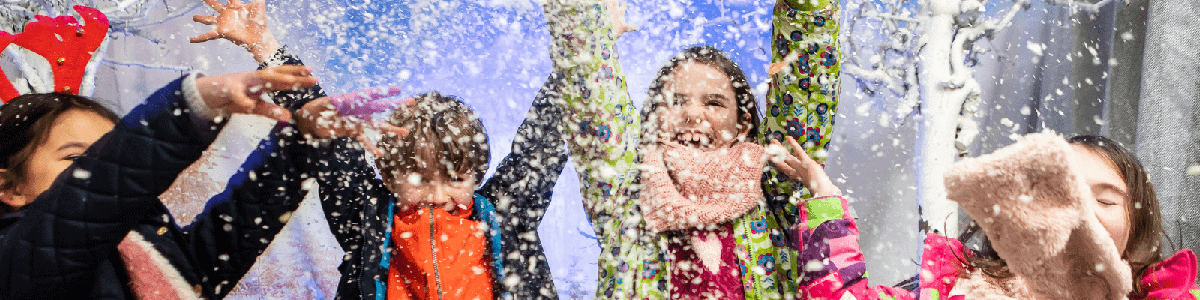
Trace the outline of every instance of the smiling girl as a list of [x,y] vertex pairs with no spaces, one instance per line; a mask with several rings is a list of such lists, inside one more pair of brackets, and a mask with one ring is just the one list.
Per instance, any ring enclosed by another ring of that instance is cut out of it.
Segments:
[[[829,106],[837,101],[814,95],[836,91],[836,84],[798,86],[800,72],[816,73],[808,56],[787,54],[807,45],[827,45],[837,40],[828,35],[814,34],[810,41],[798,36],[795,45],[779,43],[784,48],[777,74],[782,78],[773,83],[771,95],[793,100],[785,104],[767,101],[788,114],[773,114],[768,122],[762,122],[743,70],[724,53],[712,47],[692,47],[676,55],[658,72],[640,118],[629,99],[614,42],[626,28],[620,7],[587,2],[551,1],[544,7],[553,40],[551,52],[556,71],[564,73],[569,84],[563,89],[567,140],[578,167],[585,206],[600,243],[598,298],[683,298],[761,299],[790,298],[796,272],[793,249],[788,248],[786,228],[796,217],[796,200],[803,196],[803,190],[777,190],[777,180],[763,186],[764,175],[769,158],[787,181],[802,180],[814,194],[822,196],[840,194],[830,183],[804,180],[820,163],[796,153],[768,156],[764,147],[756,144],[762,126],[781,128],[779,121],[791,114],[814,119],[813,128],[826,133],[833,126]],[[812,12],[797,13],[781,1],[775,17],[812,33],[837,34],[835,25],[804,26]],[[827,135],[807,140],[805,149],[791,135],[773,135],[775,144],[785,139],[795,152],[822,149],[828,141]],[[826,106],[820,114],[809,114],[810,106]]]
[[[19,96],[0,108],[0,198],[4,214],[0,218],[0,299],[188,299],[221,297],[238,281],[285,220],[278,217],[293,209],[300,198],[297,176],[300,162],[291,160],[300,146],[250,157],[242,167],[262,176],[243,175],[229,180],[229,191],[210,203],[209,212],[187,227],[178,226],[158,197],[186,167],[192,164],[213,141],[221,124],[213,119],[226,113],[252,113],[289,121],[290,113],[259,98],[264,93],[286,88],[310,86],[317,82],[304,67],[291,66],[250,72],[210,76],[188,75],[171,82],[121,119],[92,100],[71,94],[31,94]],[[276,147],[274,138],[261,147]]]

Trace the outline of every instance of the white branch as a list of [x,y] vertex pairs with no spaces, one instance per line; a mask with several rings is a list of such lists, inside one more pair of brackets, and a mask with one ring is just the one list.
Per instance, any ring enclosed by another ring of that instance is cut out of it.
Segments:
[[1012,21],[1015,17],[1018,11],[1022,10],[1022,6],[1028,4],[1029,0],[1016,0],[1013,5],[1005,14],[1003,18],[999,21],[984,22],[976,27],[981,27],[985,30],[989,30],[996,31],[1001,30],[1012,24]]
[[903,21],[916,23],[920,23],[923,21],[920,19],[915,19],[917,18],[899,16],[891,14],[875,13],[865,13],[861,15],[864,17],[872,17],[882,19],[899,21]]
[[1078,12],[1080,11],[1092,13],[1098,13],[1101,8],[1109,4],[1112,0],[1101,0],[1094,3],[1080,2],[1075,1],[1077,0],[1044,0],[1047,2],[1053,4],[1061,4],[1069,6],[1073,12]]
[[101,62],[115,65],[129,67],[134,67],[146,69],[162,70],[175,71],[188,72],[192,70],[187,67],[178,66],[174,66],[159,64],[150,64],[134,62],[129,62],[119,61],[108,59],[103,59]]

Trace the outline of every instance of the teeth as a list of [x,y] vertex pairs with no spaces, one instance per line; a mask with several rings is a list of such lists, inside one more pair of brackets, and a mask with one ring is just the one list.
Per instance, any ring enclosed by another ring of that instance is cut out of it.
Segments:
[[681,136],[681,140],[685,142],[690,142],[692,138],[692,134],[690,133],[683,133]]
[[699,139],[700,144],[704,145],[708,145],[709,143],[709,138],[706,136],[708,135],[699,135]]

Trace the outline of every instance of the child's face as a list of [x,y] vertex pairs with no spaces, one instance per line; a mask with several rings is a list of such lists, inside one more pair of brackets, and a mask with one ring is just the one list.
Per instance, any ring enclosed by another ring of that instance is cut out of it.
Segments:
[[1130,197],[1125,183],[1117,171],[1107,158],[1082,146],[1072,145],[1075,154],[1072,162],[1081,172],[1082,179],[1091,191],[1091,198],[1085,198],[1085,205],[1092,205],[1092,208],[1100,222],[1114,240],[1119,252],[1124,253],[1130,232],[1130,221],[1127,211],[1127,207],[1130,203]]
[[729,77],[719,70],[706,64],[688,62],[678,66],[665,82],[662,94],[667,106],[654,112],[657,116],[660,132],[665,134],[665,142],[674,142],[688,147],[705,148],[716,148],[729,146],[741,136],[745,135],[749,129],[738,130],[738,114],[737,99]]
[[396,197],[401,206],[411,206],[437,208],[442,208],[448,211],[452,211],[460,207],[465,207],[472,202],[476,183],[475,174],[468,174],[460,176],[450,176],[443,171],[431,172],[426,170],[422,172],[413,172],[401,173],[396,176],[382,176],[387,187]]
[[[12,207],[19,208],[32,202],[39,195],[49,189],[59,175],[69,167],[79,155],[105,134],[113,129],[115,124],[111,121],[94,112],[77,109],[62,112],[51,126],[44,141],[33,150],[33,154],[29,158],[24,183],[10,191],[0,191],[1,200]],[[76,174],[76,176],[83,176],[86,174]]]

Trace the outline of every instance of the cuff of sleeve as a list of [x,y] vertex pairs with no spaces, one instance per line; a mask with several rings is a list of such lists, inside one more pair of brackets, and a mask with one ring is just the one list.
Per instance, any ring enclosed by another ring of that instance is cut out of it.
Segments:
[[181,87],[187,106],[193,117],[210,122],[219,117],[223,117],[227,118],[228,114],[222,110],[210,108],[204,101],[200,93],[196,83],[196,79],[204,76],[202,73],[194,72],[185,77]]
[[279,49],[265,61],[261,65],[260,63],[260,68],[265,68],[282,66],[287,62],[290,55],[286,45],[279,47]]

